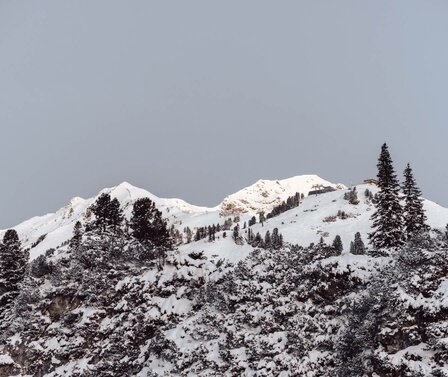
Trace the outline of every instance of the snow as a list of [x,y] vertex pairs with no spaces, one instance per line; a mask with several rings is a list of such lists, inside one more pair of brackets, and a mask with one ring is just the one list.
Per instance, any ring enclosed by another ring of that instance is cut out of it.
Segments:
[[342,189],[346,187],[341,184],[337,185],[323,179],[316,175],[302,175],[282,180],[259,180],[254,184],[241,190],[236,193],[231,195],[224,199],[220,206],[222,212],[226,213],[228,208],[236,208],[238,212],[245,213],[247,212],[255,214],[261,211],[270,212],[276,206],[289,197],[294,195],[298,192],[307,196],[312,189],[314,185],[330,186],[336,189]]
[[162,298],[154,297],[153,299],[158,305],[162,314],[170,315],[173,314],[180,315],[188,313],[191,309],[192,305],[192,301],[187,299],[179,299],[174,295],[172,295],[167,298]]
[[88,365],[89,359],[85,358],[80,359],[72,361],[60,367],[56,368],[54,372],[47,374],[44,375],[44,377],[54,377],[64,375],[72,375],[77,373],[80,375],[82,375],[84,371],[88,371],[89,369]]
[[[317,265],[327,267],[327,271],[337,275],[347,274],[366,283],[378,269],[378,264],[388,264],[392,259],[388,257],[373,258],[366,255],[353,255],[348,251],[355,232],[360,232],[365,244],[371,229],[371,215],[375,209],[369,198],[364,195],[366,188],[375,194],[377,186],[363,184],[357,186],[359,204],[353,205],[343,198],[347,188],[341,185],[335,185],[316,176],[303,176],[281,181],[261,181],[225,199],[222,205],[214,208],[197,207],[178,199],[161,199],[147,191],[135,187],[125,182],[114,188],[102,190],[98,195],[106,192],[119,199],[125,211],[126,216],[130,216],[133,202],[139,198],[148,197],[155,201],[169,222],[181,230],[188,225],[194,232],[195,228],[224,222],[223,209],[230,203],[238,203],[244,211],[240,216],[240,234],[245,238],[247,230],[242,227],[255,212],[261,209],[267,212],[281,201],[298,192],[308,193],[314,184],[336,187],[336,191],[315,196],[307,196],[298,207],[267,220],[263,225],[258,223],[251,228],[255,235],[258,231],[262,236],[277,227],[287,243],[305,246],[318,242],[322,236],[326,243],[331,243],[336,235],[340,235],[345,249],[341,255],[318,260],[312,268]],[[194,315],[189,317],[196,302],[189,294],[188,285],[167,289],[155,294],[148,287],[170,287],[171,281],[195,279],[211,280],[224,273],[228,263],[222,268],[217,268],[217,262],[225,261],[235,265],[253,252],[253,248],[245,242],[237,245],[231,236],[232,231],[228,231],[225,239],[222,231],[217,233],[215,242],[204,239],[179,246],[176,263],[164,265],[163,271],[153,268],[122,278],[113,286],[119,294],[140,286],[144,293],[145,310],[144,315],[148,321],[158,320],[162,321],[172,317],[185,317],[184,321],[165,331],[167,339],[172,341],[185,354],[201,349],[207,360],[218,365],[222,362],[219,346],[220,338],[200,342],[192,336],[188,326],[196,320]],[[55,213],[31,219],[16,227],[26,247],[32,245],[41,235],[47,235],[39,244],[31,249],[32,259],[42,254],[50,247],[64,249],[62,245],[71,237],[73,226],[76,221],[85,219],[87,209],[98,197],[87,199],[75,198],[66,206]],[[265,306],[263,311],[256,309],[245,314],[255,326],[245,332],[246,340],[255,339],[277,354],[284,353],[288,343],[288,332],[281,328],[267,336],[262,334],[259,323],[268,322],[274,317],[269,306]],[[425,372],[432,356],[424,343],[387,356],[394,365],[407,364],[411,369]],[[401,299],[414,308],[423,307],[433,311],[448,308],[448,278],[441,281],[432,298],[426,298],[421,295],[414,297],[402,292]],[[58,365],[55,371],[47,376],[80,375],[89,370],[89,358],[71,361],[63,366],[55,357],[52,362]],[[448,210],[426,199],[424,204],[431,227],[442,229],[448,222]],[[151,372],[169,375],[174,366],[169,362],[152,355],[137,376],[145,376]],[[235,364],[247,369],[245,375],[250,376],[255,375],[247,364],[251,349],[238,345],[229,351]],[[55,337],[50,337],[44,340],[31,343],[34,348],[50,353],[67,347],[67,340]],[[83,315],[76,326],[94,324],[102,311],[89,306],[75,308],[71,313]],[[299,374],[327,357],[325,352],[314,350],[304,354]],[[327,332],[312,339],[317,343],[325,343],[338,318],[327,322]],[[275,310],[277,314],[288,316],[290,301],[278,299]],[[114,309],[132,312],[133,304],[127,297],[122,297]],[[266,358],[258,363],[257,369],[269,375],[275,362]],[[107,331],[122,319],[106,317],[100,321],[100,328]],[[272,258],[262,265],[247,266],[256,275],[262,275]],[[272,290],[273,283],[262,281],[257,288],[265,292]],[[40,284],[42,292],[54,289],[47,279]],[[21,342],[20,333],[9,338],[9,344],[14,345]],[[0,355],[0,363],[14,363],[8,355]],[[423,361],[409,360],[409,355],[422,355]],[[306,312],[306,308],[311,302],[294,303]],[[142,343],[141,350],[142,359],[149,346]],[[335,310],[330,304],[322,310],[330,313]],[[337,215],[340,211],[346,213],[346,218]],[[48,328],[61,325],[55,321]],[[74,340],[82,345],[83,341],[80,337]],[[229,328],[236,325],[229,322]],[[204,257],[198,256],[201,251]]]
[[[363,184],[357,186],[359,205],[353,205],[343,198],[345,192],[345,186],[327,181],[315,175],[305,175],[277,181],[262,180],[229,196],[218,206],[211,208],[192,205],[180,199],[166,199],[160,198],[149,192],[124,182],[115,187],[102,190],[98,195],[89,199],[74,198],[65,206],[53,214],[33,218],[20,224],[15,227],[24,246],[30,249],[30,258],[34,259],[51,248],[64,251],[64,245],[72,236],[74,224],[78,221],[85,223],[87,210],[102,193],[109,193],[120,200],[126,216],[130,217],[134,200],[147,196],[154,201],[170,225],[174,225],[181,233],[187,225],[194,233],[196,228],[216,224],[223,224],[226,218],[234,218],[234,215],[224,215],[224,209],[232,205],[235,210],[240,211],[240,234],[244,237],[243,225],[258,211],[263,210],[267,213],[276,205],[297,192],[306,194],[317,184],[334,187],[336,191],[319,195],[306,197],[299,206],[266,221],[263,226],[257,223],[252,228],[255,235],[259,231],[263,238],[267,230],[279,229],[286,242],[306,246],[312,243],[317,243],[322,235],[326,243],[331,243],[336,235],[340,235],[344,246],[344,252],[347,253],[354,234],[359,231],[365,244],[371,227],[371,215],[375,209],[373,205],[364,195],[366,188],[374,193],[378,190],[376,186]],[[203,251],[207,258],[215,262],[223,258],[234,264],[249,255],[253,249],[248,244],[236,245],[231,238],[231,231],[227,231],[227,238],[223,238],[223,232],[217,233],[216,242],[210,242],[206,239],[179,246],[181,253],[187,255],[193,251]],[[428,222],[431,227],[442,229],[448,222],[448,209],[426,199],[423,204],[427,212]],[[337,218],[338,211],[343,211],[349,216],[345,219]],[[0,231],[1,237],[5,231]]]
[[1,355],[0,356],[0,365],[5,365],[14,364],[14,362],[12,358],[8,355],[3,354]]
[[[431,363],[431,357],[433,356],[433,352],[427,350],[427,345],[424,343],[420,343],[420,344],[413,346],[407,348],[400,351],[389,357],[391,361],[394,365],[398,365],[405,364],[409,366],[412,370],[417,371],[426,375],[430,375],[432,368],[430,367]],[[408,360],[407,357],[411,355],[415,355],[421,360]]]

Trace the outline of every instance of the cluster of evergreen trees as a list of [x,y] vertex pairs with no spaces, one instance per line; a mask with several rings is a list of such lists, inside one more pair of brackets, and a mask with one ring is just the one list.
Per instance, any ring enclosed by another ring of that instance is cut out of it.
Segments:
[[301,198],[304,198],[301,194],[297,192],[295,195],[288,197],[286,201],[284,201],[279,205],[275,206],[270,213],[267,214],[267,219],[280,215],[280,214],[297,207],[300,205]]
[[194,239],[196,241],[198,241],[202,239],[208,238],[209,241],[214,241],[216,238],[216,233],[221,231],[221,226],[218,222],[218,224],[214,224],[210,226],[202,227],[197,228]]
[[348,201],[349,201],[350,204],[355,205],[359,204],[359,203],[356,186],[355,188],[354,186],[353,189],[351,189],[347,192],[344,194],[344,199]]
[[[215,241],[217,232],[230,230],[233,224],[239,222],[240,220],[239,216],[235,216],[233,220],[230,218],[226,219],[223,224],[219,224],[219,223],[207,226],[199,227],[196,230],[194,234],[194,241],[199,241],[208,238],[209,241]],[[187,235],[187,243],[191,242],[193,233],[189,227],[185,227],[184,231]],[[246,228],[246,223],[244,223],[244,228]],[[239,230],[239,224],[238,226],[238,232]]]
[[378,163],[378,184],[380,189],[375,199],[376,211],[372,216],[374,230],[369,236],[370,241],[376,250],[387,249],[396,249],[402,247],[406,241],[420,235],[429,229],[426,223],[426,217],[421,197],[421,193],[414,178],[412,170],[409,163],[404,172],[404,181],[401,187],[394,170],[393,163],[386,143],[382,147]]
[[111,195],[102,193],[97,200],[91,209],[95,216],[95,222],[91,225],[104,233],[108,229],[112,229],[116,232],[120,227],[124,219],[123,212],[121,208],[120,203],[117,198],[111,199]]
[[247,241],[251,246],[266,249],[273,249],[277,250],[283,247],[283,236],[279,231],[277,227],[273,229],[272,233],[268,230],[265,234],[264,239],[258,231],[254,236],[253,231],[249,228],[247,232]]
[[[350,253],[356,255],[363,255],[367,254],[366,248],[361,236],[360,231],[355,234],[354,240],[350,244]],[[337,255],[341,254],[344,248],[340,235],[336,235],[331,245],[331,246],[337,254]],[[325,242],[324,238],[322,236],[317,246],[322,247],[326,247],[328,246]],[[310,247],[314,247],[314,244],[311,244]]]
[[[148,198],[143,198],[137,199],[134,203],[130,221],[126,220],[121,207],[120,203],[117,198],[112,199],[108,193],[102,193],[90,209],[95,216],[94,220],[86,225],[86,231],[95,231],[101,234],[105,233],[119,235],[123,234],[123,232],[128,233],[142,244],[167,250],[173,248],[173,243],[170,230],[168,229],[166,221],[163,219],[162,214],[156,207],[154,202]],[[82,239],[82,225],[79,221],[75,226],[71,246],[75,246],[79,245]]]

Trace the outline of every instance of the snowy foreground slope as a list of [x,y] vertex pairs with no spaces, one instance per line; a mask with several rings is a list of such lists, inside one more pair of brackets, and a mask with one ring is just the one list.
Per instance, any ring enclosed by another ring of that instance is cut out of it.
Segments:
[[[200,207],[192,205],[180,199],[163,199],[125,182],[113,188],[103,190],[96,196],[90,199],[74,198],[64,207],[53,214],[33,218],[20,224],[15,227],[25,247],[31,248],[30,253],[31,260],[43,254],[50,248],[57,249],[72,237],[74,224],[78,221],[85,223],[88,219],[89,208],[102,193],[109,193],[120,201],[129,219],[133,203],[137,198],[148,197],[154,201],[170,225],[174,225],[181,233],[187,226],[194,232],[196,228],[221,223],[227,218],[234,218],[237,214],[240,219],[239,226],[244,237],[243,225],[255,214],[258,222],[252,228],[254,233],[259,232],[263,237],[266,232],[278,227],[286,242],[305,246],[318,242],[321,235],[329,244],[337,234],[341,237],[346,250],[349,246],[355,232],[360,232],[365,241],[371,225],[370,218],[374,205],[363,195],[366,189],[376,193],[376,186],[363,184],[356,186],[360,203],[352,206],[343,196],[347,190],[344,185],[331,183],[313,174],[274,181],[261,180],[253,185],[225,198],[221,204],[213,208]],[[226,258],[232,261],[236,261],[246,257],[253,248],[247,244],[237,245],[229,239],[223,239],[221,231],[215,242],[210,243],[207,239],[179,246],[186,252],[200,247],[209,257]],[[259,224],[257,214],[261,211],[268,213],[273,207],[297,192],[307,195],[315,184],[334,187],[336,191],[315,196],[305,197],[299,207],[295,208],[266,221],[263,225]],[[430,227],[443,229],[448,222],[448,210],[426,199],[424,203]],[[346,213],[346,218],[342,219],[336,215],[341,211]],[[237,211],[233,214],[229,213],[230,203]],[[5,231],[0,231],[1,236]]]
[[[254,248],[246,242],[247,230],[244,225],[262,206],[259,200],[266,186],[282,186],[283,180],[260,186],[259,193],[252,185],[247,201],[251,207],[230,216],[220,205],[215,208],[196,207],[177,199],[162,199],[126,183],[104,191],[119,199],[128,217],[135,199],[149,196],[184,237],[184,243],[174,250],[169,250],[163,263],[126,233],[86,231],[78,247],[68,244],[75,221],[89,221],[89,208],[96,199],[75,199],[55,214],[34,218],[16,227],[33,259],[23,288],[12,307],[3,312],[0,323],[0,376],[73,377],[235,377],[448,377],[448,235],[444,232],[432,231],[433,239],[407,245],[403,250],[387,253],[366,250],[356,255],[349,253],[349,243],[358,231],[366,242],[373,205],[365,190],[376,191],[373,185],[357,185],[359,204],[352,204],[344,198],[348,190],[341,185],[337,191],[304,198],[299,206],[251,227],[254,233],[264,234],[278,228],[286,242],[281,248]],[[231,230],[217,232],[214,241],[207,238],[187,243],[182,229],[221,224],[230,217],[233,229],[239,220],[241,240],[233,240]],[[297,191],[308,194],[310,176],[293,179],[274,195],[276,205]],[[431,227],[442,230],[448,222],[448,210],[430,201],[424,202]],[[345,248],[342,252],[329,245],[340,234]],[[266,203],[266,213],[273,205]]]

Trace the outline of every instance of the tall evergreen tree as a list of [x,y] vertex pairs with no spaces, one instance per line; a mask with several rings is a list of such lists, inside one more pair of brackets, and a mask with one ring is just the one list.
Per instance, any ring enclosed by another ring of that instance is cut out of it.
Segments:
[[232,236],[234,240],[235,241],[239,239],[239,231],[240,229],[238,224],[233,228],[233,232]]
[[137,200],[134,204],[130,222],[130,227],[133,231],[133,235],[138,241],[143,242],[150,241],[152,237],[152,221],[156,210],[154,202],[148,198],[142,198]]
[[18,294],[20,290],[20,285],[24,279],[26,272],[27,259],[27,254],[23,249],[17,233],[15,230],[7,230],[3,238],[3,242],[0,246],[0,308],[3,308],[11,303]]
[[369,236],[370,241],[376,249],[398,248],[404,244],[404,228],[403,209],[400,203],[400,186],[394,170],[392,161],[387,144],[383,144],[378,163],[378,183],[380,190],[377,195],[376,206],[376,210],[372,217],[374,230]]
[[264,243],[266,248],[270,248],[271,246],[271,235],[269,230],[268,230],[265,235]]
[[272,232],[271,239],[271,244],[272,248],[276,249],[280,249],[283,245],[283,238],[281,234],[279,232],[278,228],[274,228]]
[[360,232],[358,232],[355,234],[355,238],[353,242],[351,242],[350,251],[351,254],[357,255],[361,255],[365,254],[365,246],[363,241],[362,240]]
[[151,243],[155,246],[168,249],[172,247],[171,238],[165,221],[163,220],[161,212],[156,208],[154,202],[148,198],[142,198],[137,200],[134,204],[130,222],[130,226],[133,231],[133,236],[142,243]]
[[338,235],[337,234],[334,240],[332,245],[335,250],[339,253],[341,253],[343,250],[343,244],[340,236]]
[[94,213],[95,217],[95,227],[101,231],[105,232],[110,221],[110,212],[111,198],[109,194],[103,193],[98,198],[92,208],[92,212]]
[[404,182],[402,187],[405,201],[404,214],[404,222],[406,237],[409,239],[430,229],[426,223],[427,218],[423,206],[423,200],[421,197],[421,192],[417,185],[413,175],[413,171],[408,163],[404,173]]
[[151,240],[154,245],[163,249],[168,250],[172,248],[173,244],[167,224],[167,222],[163,219],[162,214],[159,210],[155,209],[154,215],[151,226]]
[[80,246],[82,238],[82,225],[80,221],[77,221],[74,226],[72,239],[70,241],[70,247],[72,248],[76,248]]
[[112,226],[115,232],[116,232],[123,222],[124,218],[123,211],[121,208],[121,204],[117,198],[114,198],[110,203],[109,205],[109,209],[107,215],[107,223]]

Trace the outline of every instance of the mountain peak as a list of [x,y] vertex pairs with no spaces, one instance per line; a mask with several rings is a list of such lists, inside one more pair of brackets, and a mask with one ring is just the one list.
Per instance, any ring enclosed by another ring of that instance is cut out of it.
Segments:
[[315,186],[319,185],[336,189],[343,189],[346,187],[341,184],[334,184],[316,175],[308,174],[310,175],[300,175],[280,180],[274,180],[260,179],[252,185],[245,188],[225,198],[220,206],[222,214],[247,213],[257,213],[260,211],[271,211],[277,205],[298,192],[306,196]]

